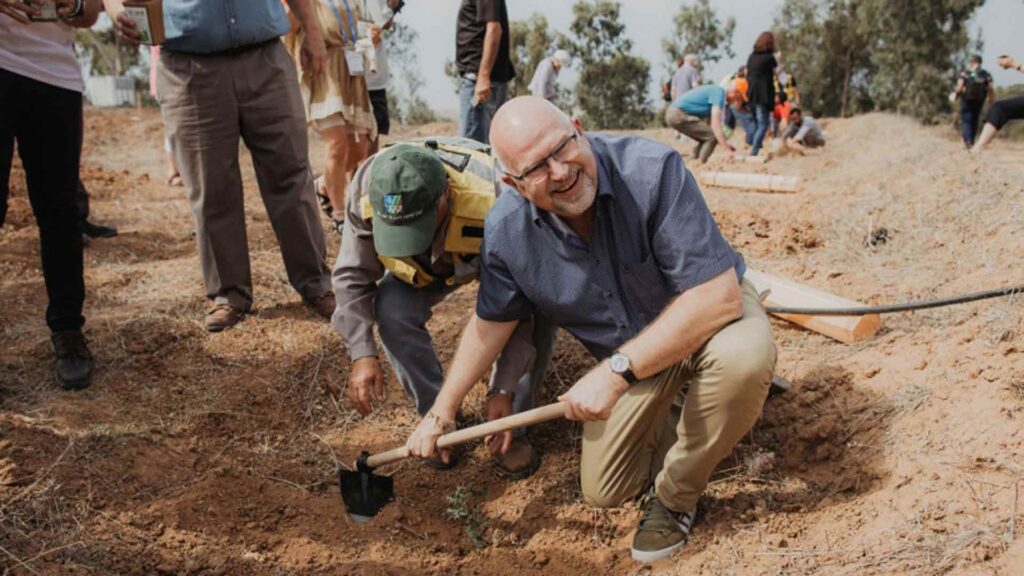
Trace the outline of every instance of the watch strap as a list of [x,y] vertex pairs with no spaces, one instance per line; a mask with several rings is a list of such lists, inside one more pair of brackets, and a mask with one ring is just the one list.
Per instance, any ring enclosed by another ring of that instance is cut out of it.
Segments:
[[631,368],[627,368],[626,370],[620,373],[623,378],[631,385],[635,384],[638,380]]

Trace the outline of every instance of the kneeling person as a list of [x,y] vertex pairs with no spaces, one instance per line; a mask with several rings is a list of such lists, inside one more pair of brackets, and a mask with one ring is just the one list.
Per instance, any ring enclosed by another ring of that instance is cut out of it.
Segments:
[[665,120],[668,125],[677,131],[697,141],[693,154],[694,159],[705,164],[717,145],[720,144],[731,152],[736,152],[723,133],[723,113],[727,103],[732,104],[742,103],[742,99],[736,91],[731,91],[727,94],[723,87],[715,85],[706,85],[685,92],[668,107],[665,114]]
[[[477,279],[484,218],[496,199],[493,160],[486,146],[467,139],[454,138],[417,141],[395,145],[368,158],[358,169],[347,193],[347,212],[339,255],[332,276],[338,303],[332,323],[346,341],[352,364],[347,394],[363,416],[372,412],[372,400],[383,400],[383,377],[373,336],[375,323],[388,357],[405,390],[413,397],[419,415],[432,420],[441,429],[454,429],[455,414],[442,417],[429,411],[443,382],[442,369],[426,326],[434,307],[462,285]],[[555,327],[540,321],[524,323],[505,347],[494,368],[487,403],[489,420],[532,408],[534,383],[541,380],[550,356]],[[500,470],[513,478],[531,474],[539,461],[522,430],[516,436],[495,438],[490,444]],[[432,464],[443,469],[450,464],[446,457]]]
[[[578,121],[571,121],[546,101],[525,96],[508,102],[494,118],[493,142],[509,186],[487,217],[476,314],[470,319],[446,381],[431,411],[449,419],[522,321],[539,312],[574,335],[600,362],[561,396],[567,418],[584,421],[580,472],[583,497],[592,506],[611,507],[651,490],[632,544],[633,558],[644,562],[666,557],[686,542],[699,498],[716,466],[750,429],[761,413],[776,359],[770,324],[753,286],[744,279],[745,263],[722,237],[695,180],[673,149],[646,139],[585,133]],[[431,419],[424,419],[407,442],[412,455],[432,457],[441,431]]]
[[819,124],[812,117],[803,115],[799,108],[793,107],[789,114],[789,123],[784,134],[784,141],[787,146],[797,148],[817,148],[825,145],[825,140],[823,131]]

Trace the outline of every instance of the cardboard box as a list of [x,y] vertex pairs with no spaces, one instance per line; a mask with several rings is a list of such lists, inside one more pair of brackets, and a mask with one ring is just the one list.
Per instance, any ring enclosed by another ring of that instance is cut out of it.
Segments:
[[161,45],[165,39],[162,5],[162,0],[125,0],[123,4],[126,15],[134,21],[142,37],[141,42],[148,45]]

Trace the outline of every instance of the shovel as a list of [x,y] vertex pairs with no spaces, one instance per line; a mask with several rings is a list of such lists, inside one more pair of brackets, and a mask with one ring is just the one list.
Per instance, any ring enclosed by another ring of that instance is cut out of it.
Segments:
[[[339,470],[339,479],[341,494],[348,512],[353,520],[358,523],[366,522],[376,515],[386,504],[394,499],[393,477],[374,475],[373,471],[378,467],[402,460],[410,455],[407,447],[403,446],[382,453],[371,455],[365,451],[360,454],[353,470]],[[437,449],[443,449],[498,433],[544,422],[564,416],[565,405],[561,401],[548,405],[446,434],[438,438]]]

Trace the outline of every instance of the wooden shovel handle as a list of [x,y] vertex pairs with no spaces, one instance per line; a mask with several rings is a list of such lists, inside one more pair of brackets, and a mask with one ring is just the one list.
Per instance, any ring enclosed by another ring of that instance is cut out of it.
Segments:
[[[481,439],[493,434],[540,423],[555,419],[564,415],[565,407],[564,402],[557,402],[548,405],[481,424],[449,433],[438,438],[437,445],[439,449],[447,448],[474,440]],[[403,446],[388,451],[370,456],[367,460],[367,465],[373,468],[392,463],[409,457],[409,450]]]

